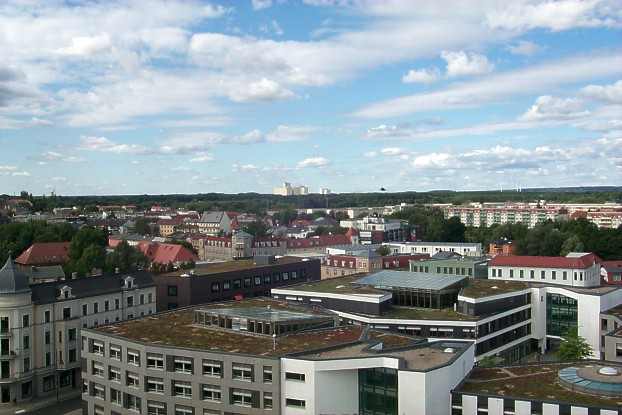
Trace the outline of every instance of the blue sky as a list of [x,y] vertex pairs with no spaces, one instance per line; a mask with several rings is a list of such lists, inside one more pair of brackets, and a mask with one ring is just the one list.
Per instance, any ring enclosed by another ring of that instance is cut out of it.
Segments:
[[0,10],[0,193],[14,193],[26,189],[36,194],[119,194],[269,191],[283,181],[308,185],[314,192],[325,186],[337,192],[373,191],[382,186],[391,191],[445,189],[461,190],[551,186],[612,185],[622,184],[622,0],[499,1],[293,0],[216,1],[168,0],[114,1],[4,0]]

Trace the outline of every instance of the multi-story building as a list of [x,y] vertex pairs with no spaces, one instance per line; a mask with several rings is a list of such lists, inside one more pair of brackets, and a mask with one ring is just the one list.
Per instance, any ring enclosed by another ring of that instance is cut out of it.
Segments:
[[382,243],[391,249],[394,254],[423,254],[434,255],[440,252],[446,252],[455,253],[464,256],[468,256],[481,257],[483,254],[481,243],[464,243],[442,242],[404,242],[400,243],[394,242],[389,243]]
[[622,289],[615,286],[595,286],[591,287],[556,285],[545,279],[545,283],[532,282],[528,279],[475,279],[462,276],[384,270],[364,277],[356,276],[337,278],[271,290],[273,297],[295,303],[324,307],[337,313],[345,322],[369,325],[373,327],[397,331],[432,339],[448,338],[473,341],[477,360],[489,356],[498,356],[509,362],[519,361],[527,355],[538,351],[542,353],[556,348],[569,329],[576,329],[592,348],[592,358],[603,357],[605,330],[598,325],[601,313],[622,305]]
[[255,238],[251,235],[242,231],[235,231],[229,236],[199,236],[191,238],[191,243],[198,253],[199,259],[203,261],[210,260],[228,260],[252,257],[258,255],[285,255],[287,250],[287,241],[283,239],[266,237],[262,238]]
[[411,272],[416,273],[443,275],[468,276],[470,278],[487,278],[488,272],[488,259],[481,257],[461,256],[457,254],[441,259],[437,253],[432,258],[411,260],[409,268]]
[[308,187],[303,185],[299,186],[293,186],[288,182],[283,182],[283,186],[273,188],[273,195],[289,196],[300,195],[306,195],[310,193]]
[[213,212],[204,212],[199,219],[191,219],[186,221],[187,224],[191,226],[196,226],[198,233],[215,236],[224,234],[225,235],[231,233],[232,218],[230,217],[229,212],[221,211],[215,211]]
[[478,227],[489,227],[495,224],[510,224],[521,223],[531,228],[540,223],[551,221],[564,220],[568,218],[567,211],[557,208],[542,208],[519,205],[510,205],[490,207],[455,206],[449,205],[442,208],[445,218],[458,217],[463,224],[467,226]]
[[87,415],[124,413],[217,415],[304,414],[349,413],[448,415],[450,410],[447,398],[450,390],[458,385],[473,365],[473,347],[467,342],[427,342],[378,330],[365,330],[359,326],[337,326],[333,316],[264,299],[232,303],[222,303],[157,314],[148,318],[86,330],[83,334],[83,400]]
[[610,261],[601,261],[601,276],[603,281],[608,284],[622,285],[622,261],[618,260],[614,260]]
[[489,261],[488,278],[492,279],[526,281],[576,287],[596,287],[601,285],[600,266],[601,261],[596,255],[587,253],[571,253],[564,257],[528,256],[498,256]]
[[505,239],[501,239],[493,241],[489,244],[488,250],[488,254],[491,256],[503,255],[507,256],[516,254],[516,245],[511,240]]
[[6,404],[61,394],[65,395],[78,394],[80,389],[80,335],[83,328],[90,327],[152,314],[155,310],[155,289],[151,274],[143,272],[129,275],[119,274],[29,285],[27,276],[19,270],[10,258],[0,271],[0,403]]
[[157,286],[157,303],[158,310],[164,310],[204,303],[269,295],[271,288],[284,286],[299,282],[320,280],[320,260],[307,258],[287,257],[258,256],[253,259],[247,259],[198,265],[193,270],[182,270],[163,274],[155,275],[154,280]]
[[392,255],[382,256],[372,250],[345,255],[328,255],[322,259],[321,274],[323,279],[356,274],[373,272],[385,269],[408,269],[410,261],[416,261],[425,258],[429,258],[428,254],[410,255]]
[[407,222],[399,219],[387,219],[383,217],[373,216],[368,216],[361,219],[350,219],[340,221],[340,226],[344,228],[353,228],[359,231],[359,240],[361,244],[372,244],[395,241],[408,241],[410,238],[410,228]]

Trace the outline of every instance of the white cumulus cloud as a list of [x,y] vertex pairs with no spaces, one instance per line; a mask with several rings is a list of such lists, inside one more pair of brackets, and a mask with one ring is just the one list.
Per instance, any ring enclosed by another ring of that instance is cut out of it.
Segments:
[[440,56],[447,62],[446,71],[448,77],[454,77],[474,75],[481,75],[489,73],[494,70],[494,65],[488,61],[487,57],[483,55],[471,52],[459,51],[443,51]]
[[589,85],[583,88],[581,92],[584,96],[595,99],[600,100],[611,103],[618,104],[622,104],[622,79],[610,85]]
[[324,157],[311,157],[303,160],[297,163],[297,168],[301,169],[304,168],[319,168],[328,166],[330,163],[330,161]]
[[440,72],[435,68],[428,69],[412,69],[407,72],[402,78],[402,83],[421,83],[425,84],[432,83],[436,81],[440,78]]
[[241,102],[272,101],[291,98],[295,96],[295,94],[277,82],[263,77],[261,80],[251,83],[247,85],[243,85],[233,90],[229,95],[232,100],[236,102]]
[[531,121],[560,120],[564,120],[580,118],[590,114],[585,108],[582,101],[576,98],[561,98],[545,95],[537,98],[535,102],[521,117],[522,120]]

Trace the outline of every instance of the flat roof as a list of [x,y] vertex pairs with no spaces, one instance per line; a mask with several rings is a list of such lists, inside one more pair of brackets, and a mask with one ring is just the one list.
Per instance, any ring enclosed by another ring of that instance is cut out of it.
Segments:
[[311,261],[310,259],[303,261],[301,257],[288,256],[277,258],[275,258],[275,262],[268,264],[255,264],[254,259],[245,259],[222,262],[205,263],[198,265],[192,270],[182,270],[161,274],[162,276],[171,277],[178,277],[184,274],[188,274],[192,271],[194,271],[194,277],[208,276],[221,273],[241,271],[251,269],[258,269],[272,266],[306,262]]
[[[618,408],[622,403],[622,398],[609,397],[582,393],[568,389],[560,384],[558,374],[559,370],[569,367],[586,367],[592,365],[602,365],[603,361],[593,362],[588,361],[579,363],[553,364],[538,364],[513,367],[505,367],[487,368],[475,367],[464,381],[456,388],[455,392],[467,394],[474,394],[491,395],[524,400],[534,400],[571,403],[577,405]],[[620,366],[611,362],[606,362],[607,366]]]
[[327,318],[331,318],[331,316],[325,315],[310,314],[309,312],[301,312],[263,307],[235,307],[231,308],[199,308],[194,311],[202,311],[207,313],[236,318],[243,318],[255,320],[260,320],[274,322],[301,320],[312,320],[323,317]]
[[379,288],[404,288],[428,290],[443,290],[461,282],[467,278],[466,276],[460,276],[416,273],[414,272],[401,271],[383,270],[359,279],[354,284],[369,285]]
[[384,295],[388,294],[387,292],[367,286],[353,284],[353,282],[358,280],[366,274],[362,273],[348,276],[326,279],[318,281],[304,283],[280,288],[278,289],[308,292],[346,294],[350,295],[361,294],[373,294]]
[[492,280],[490,279],[469,279],[467,285],[463,287],[459,295],[464,297],[473,298],[481,298],[523,290],[529,288],[529,284],[525,282],[519,281]]
[[465,321],[477,321],[481,317],[459,313],[451,308],[439,309],[429,308],[401,307],[393,306],[379,316],[375,316],[373,317],[381,319],[416,320],[432,320]]
[[348,326],[306,331],[278,337],[274,349],[272,337],[234,331],[211,326],[201,326],[194,323],[194,311],[200,309],[237,308],[254,307],[270,305],[273,309],[298,312],[302,309],[290,306],[285,303],[262,298],[237,302],[219,303],[192,307],[155,314],[138,319],[115,323],[86,330],[121,338],[125,340],[150,345],[168,346],[202,350],[212,352],[237,353],[257,356],[274,357],[311,350],[348,344],[359,340],[363,330],[361,326]]
[[454,360],[466,350],[470,344],[448,341],[444,342],[425,343],[421,345],[413,345],[409,348],[397,348],[384,347],[379,349],[373,348],[373,344],[366,342],[342,346],[303,355],[295,357],[305,357],[314,360],[322,360],[345,359],[384,356],[392,357],[400,359],[406,363],[402,369],[411,370],[424,371],[447,365]]

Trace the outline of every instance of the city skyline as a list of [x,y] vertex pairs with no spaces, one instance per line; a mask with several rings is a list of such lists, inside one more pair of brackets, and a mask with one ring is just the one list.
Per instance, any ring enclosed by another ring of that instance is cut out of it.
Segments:
[[86,2],[9,0],[0,5],[0,51],[0,194],[17,192],[78,194],[142,194],[270,191],[284,181],[341,192],[428,190],[439,189],[465,190],[602,185],[617,185],[622,179],[622,55],[621,43],[622,3],[618,0],[518,2],[480,1],[438,5],[403,1],[257,0],[241,2],[211,1]]

